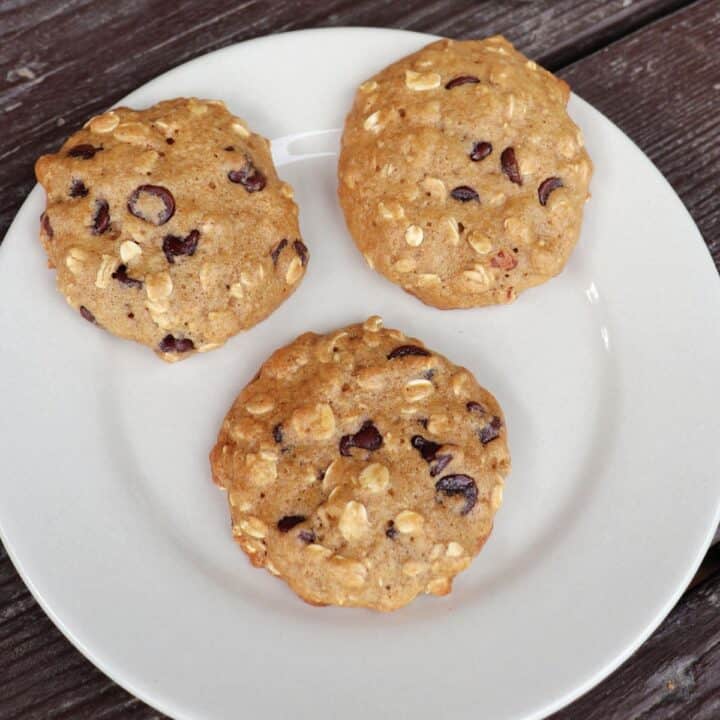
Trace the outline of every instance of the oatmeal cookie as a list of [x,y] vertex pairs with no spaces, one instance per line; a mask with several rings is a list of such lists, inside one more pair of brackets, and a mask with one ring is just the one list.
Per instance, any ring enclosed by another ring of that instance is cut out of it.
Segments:
[[243,121],[232,115],[222,102],[175,98],[140,111],[120,107],[93,118],[67,140],[58,153],[38,158],[35,175],[47,192],[47,207],[42,217],[40,236],[51,266],[57,270],[57,288],[84,318],[119,336],[145,344],[169,362],[220,346],[230,337],[264,319],[290,295],[302,279],[310,255],[299,234],[297,209],[290,186],[278,179],[267,140],[249,130]]
[[393,610],[409,603],[420,593],[449,594],[454,576],[468,567],[489,536],[510,464],[504,417],[495,398],[478,384],[470,372],[396,330],[384,329],[378,316],[322,336],[308,332],[274,353],[262,366],[256,378],[240,393],[226,417],[211,455],[213,479],[227,491],[234,536],[253,564],[285,580],[298,595],[309,603]]
[[441,308],[459,308],[511,302],[523,290],[544,282],[561,271],[578,239],[592,168],[581,134],[566,112],[569,86],[522,55],[501,36],[479,41],[440,40],[388,67],[361,85],[345,124],[339,162],[339,197],[350,233],[370,266],[426,303]]

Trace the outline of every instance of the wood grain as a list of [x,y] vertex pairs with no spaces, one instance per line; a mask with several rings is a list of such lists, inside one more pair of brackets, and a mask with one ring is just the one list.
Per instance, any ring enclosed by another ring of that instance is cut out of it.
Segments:
[[717,198],[720,185],[720,36],[720,2],[709,0],[672,15],[644,30],[606,48],[560,72],[578,94],[604,113],[638,144],[666,176],[687,206],[700,229],[718,267],[720,267],[720,203]]
[[[0,236],[33,184],[32,164],[37,154],[55,148],[72,129],[146,80],[188,59],[240,40],[272,32],[321,25],[382,25],[463,37],[503,32],[528,54],[561,73],[578,93],[618,123],[660,167],[688,205],[716,259],[720,261],[720,209],[716,198],[720,180],[720,9],[717,0],[690,3],[670,0],[522,2],[390,2],[386,0],[250,1],[236,3],[146,0],[108,1],[68,0],[57,2],[0,0],[0,110],[4,122],[0,153]],[[654,636],[607,681],[553,718],[557,720],[707,720],[720,718],[720,611],[720,549],[714,548],[696,583]],[[81,656],[49,621],[18,577],[4,551],[0,547],[0,720],[158,719],[164,717],[126,693]]]

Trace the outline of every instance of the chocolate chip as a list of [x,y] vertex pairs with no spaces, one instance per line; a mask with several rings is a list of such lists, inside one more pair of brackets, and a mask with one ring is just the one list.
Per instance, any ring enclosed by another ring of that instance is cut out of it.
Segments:
[[446,467],[453,457],[451,453],[436,454],[442,445],[418,435],[414,435],[411,439],[412,446],[419,451],[424,460],[430,465],[430,474],[433,478],[437,475]]
[[[175,201],[171,192],[166,188],[161,186],[145,184],[138,187],[133,191],[129,197],[127,205],[129,213],[140,219],[158,226],[165,224],[175,214]],[[139,205],[140,199],[145,195],[158,198],[162,203],[163,207],[154,217],[143,212]]]
[[523,184],[522,178],[519,169],[514,149],[513,147],[508,147],[501,153],[501,164],[502,170],[511,182],[519,185]]
[[538,186],[538,198],[541,205],[546,206],[549,195],[556,189],[563,187],[562,180],[558,177],[548,177]]
[[445,85],[445,89],[449,90],[461,85],[468,84],[475,84],[480,82],[479,78],[475,76],[469,75],[461,75],[463,76],[458,76],[452,79]]
[[287,532],[297,525],[305,521],[306,517],[302,515],[289,515],[281,518],[277,523],[277,527],[279,531],[285,533]]
[[229,146],[227,146],[223,149],[226,151],[231,152],[235,150],[235,147],[231,145]]
[[470,401],[466,403],[466,409],[470,412],[475,413],[481,415],[485,415],[486,411],[485,407],[481,404],[475,401]]
[[432,380],[436,374],[436,370],[433,368],[427,370],[422,373],[422,377],[428,380]]
[[49,215],[45,212],[41,216],[41,226],[44,231],[48,237],[52,238],[54,235],[54,231],[50,222]]
[[109,206],[107,201],[103,199],[98,199],[95,203],[95,213],[93,217],[93,222],[91,232],[95,235],[100,235],[107,231],[110,225],[110,221]]
[[396,527],[393,520],[389,520],[387,524],[387,528],[386,529],[385,534],[388,538],[392,540],[397,536],[399,532]]
[[450,193],[453,198],[461,202],[466,202],[475,200],[478,201],[480,200],[478,193],[471,187],[462,185],[455,188]]
[[427,356],[431,355],[430,351],[419,346],[409,344],[398,347],[394,349],[387,355],[387,359],[389,360],[407,356]]
[[303,530],[298,533],[298,538],[302,541],[308,544],[316,543],[316,536],[313,530]]
[[179,256],[192,256],[196,251],[199,240],[200,234],[198,230],[194,229],[184,238],[173,235],[167,235],[163,240],[162,248],[168,262],[172,264],[175,262],[174,257]]
[[171,352],[182,353],[190,351],[194,349],[194,344],[192,340],[187,338],[175,338],[172,334],[168,334],[160,341],[159,348],[161,352],[167,353]]
[[274,265],[276,266],[279,258],[279,256],[283,249],[287,246],[288,240],[284,237],[273,249],[270,254]]
[[356,447],[367,450],[372,451],[379,449],[383,442],[382,436],[372,421],[366,421],[361,427],[359,431],[355,433],[353,442]]
[[438,449],[442,446],[439,443],[429,440],[420,435],[416,435],[411,438],[411,445],[420,452],[422,458],[428,462],[428,463],[434,460]]
[[492,257],[490,264],[494,267],[503,269],[504,270],[511,270],[517,266],[518,262],[514,255],[507,253],[503,250],[501,250]]
[[69,196],[74,198],[77,197],[84,197],[88,195],[89,191],[82,180],[77,179],[73,179],[69,191]]
[[483,160],[492,153],[492,147],[491,143],[484,141],[479,141],[474,144],[472,150],[469,155],[470,159],[475,162]]
[[172,138],[166,138],[166,143],[170,145],[171,145],[175,143],[175,140]]
[[227,176],[231,182],[240,184],[245,188],[247,192],[251,193],[263,190],[266,185],[266,177],[261,171],[257,169],[251,160],[247,157],[245,166],[238,170],[230,170]]
[[70,157],[81,158],[87,160],[93,158],[95,154],[103,149],[102,147],[95,147],[90,144],[79,144],[70,149],[67,154]]
[[345,456],[349,456],[351,448],[354,447],[353,439],[354,435],[346,435],[341,437],[339,444],[339,451],[341,455]]
[[129,277],[127,274],[127,265],[122,264],[112,273],[111,277],[116,280],[127,286],[141,289],[143,286],[143,281]]
[[341,455],[349,457],[351,448],[355,447],[366,450],[373,451],[378,449],[382,446],[383,440],[382,436],[371,420],[368,420],[363,423],[359,431],[354,434],[342,436],[339,443],[339,450]]
[[273,437],[275,442],[279,444],[283,442],[283,431],[282,424],[279,423],[274,426],[272,431]]
[[490,442],[499,436],[502,425],[501,419],[497,416],[493,416],[492,420],[486,425],[478,431],[478,433],[481,443],[484,445]]
[[293,242],[293,246],[297,254],[301,261],[301,264],[303,267],[307,265],[308,259],[308,250],[305,244],[301,240],[297,239]]
[[448,453],[437,455],[434,462],[430,465],[430,473],[431,477],[434,477],[441,473],[444,469],[451,461],[453,458],[453,454]]
[[84,319],[91,323],[96,324],[96,320],[92,312],[87,309],[84,305],[81,305],[79,309],[80,313]]
[[448,496],[462,495],[465,499],[465,503],[460,512],[461,516],[469,513],[476,503],[478,495],[478,489],[475,480],[470,476],[463,474],[453,474],[445,476],[436,482],[435,488],[439,492],[441,492]]

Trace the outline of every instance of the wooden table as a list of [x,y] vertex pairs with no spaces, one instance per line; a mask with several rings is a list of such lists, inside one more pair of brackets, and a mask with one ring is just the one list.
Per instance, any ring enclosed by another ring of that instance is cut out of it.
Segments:
[[[653,160],[679,193],[699,226],[717,265],[720,261],[720,0],[588,0],[472,2],[448,0],[402,2],[398,0],[247,0],[243,2],[132,0],[117,2],[0,0],[0,128],[0,237],[34,184],[33,163],[38,154],[56,149],[62,140],[86,119],[165,70],[214,49],[267,33],[317,26],[362,25],[404,28],[461,38],[503,33],[527,54],[566,79],[575,91],[617,123]],[[720,544],[713,545],[691,587],[659,629],[618,671],[574,704],[553,716],[554,720],[718,720],[720,716]],[[164,717],[111,682],[68,643],[36,604],[0,546],[0,720],[110,718],[143,719]]]

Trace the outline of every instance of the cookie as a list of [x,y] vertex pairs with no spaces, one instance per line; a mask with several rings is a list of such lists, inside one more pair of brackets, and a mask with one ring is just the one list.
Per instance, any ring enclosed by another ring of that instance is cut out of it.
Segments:
[[397,330],[383,329],[381,319],[373,316],[366,321],[322,336],[308,332],[274,353],[239,395],[226,417],[210,457],[214,481],[227,491],[234,537],[256,567],[263,567],[287,582],[298,595],[311,604],[367,607],[389,611],[407,604],[420,593],[449,594],[454,575],[467,568],[490,534],[510,464],[504,417],[493,395],[479,386],[471,373]]
[[72,135],[56,154],[42,156],[36,163],[36,176],[47,192],[47,206],[41,220],[40,237],[51,267],[57,270],[57,288],[83,317],[116,335],[148,345],[164,360],[175,361],[222,345],[229,337],[262,321],[292,293],[304,275],[309,253],[298,232],[298,213],[291,187],[278,178],[266,139],[252,132],[219,101],[176,98],[139,111],[120,107],[89,120],[84,128]]
[[479,41],[440,40],[382,70],[360,86],[345,124],[339,163],[339,197],[350,233],[370,266],[429,305],[447,309],[512,302],[522,290],[544,282],[562,270],[578,238],[592,168],[580,131],[566,113],[569,86],[522,55],[501,36]]

